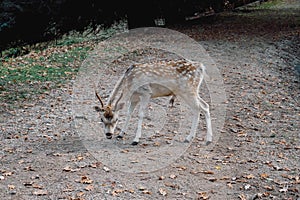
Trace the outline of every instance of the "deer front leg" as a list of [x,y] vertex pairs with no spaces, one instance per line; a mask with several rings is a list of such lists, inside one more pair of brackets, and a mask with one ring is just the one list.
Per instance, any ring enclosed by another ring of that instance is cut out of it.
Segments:
[[138,125],[136,135],[132,143],[132,145],[137,145],[139,142],[140,136],[141,138],[142,125],[144,116],[144,112],[147,107],[148,104],[150,100],[151,95],[149,94],[143,94],[140,98],[140,106],[138,115],[139,119],[138,120]]
[[120,133],[117,137],[117,139],[122,139],[124,136],[127,130],[129,123],[129,122],[131,118],[132,112],[133,112],[135,108],[138,103],[137,101],[131,101],[127,111],[127,114],[125,124]]

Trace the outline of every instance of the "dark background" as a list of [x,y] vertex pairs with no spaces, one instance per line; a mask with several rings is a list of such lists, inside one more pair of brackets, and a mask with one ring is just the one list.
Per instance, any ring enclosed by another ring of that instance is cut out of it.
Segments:
[[250,2],[254,0],[166,0],[139,1],[137,0],[121,1],[112,0],[104,2],[97,0],[4,0],[0,2],[0,50],[18,45],[31,44],[38,42],[50,40],[57,38],[71,30],[83,31],[88,27],[94,29],[100,25],[107,27],[120,20],[127,19],[129,29],[140,27],[151,26],[156,26],[154,20],[158,18],[163,18],[166,25],[177,23],[185,23],[185,17],[193,16],[197,13],[203,13],[208,11],[212,11],[216,13],[228,9],[228,5],[233,8]]

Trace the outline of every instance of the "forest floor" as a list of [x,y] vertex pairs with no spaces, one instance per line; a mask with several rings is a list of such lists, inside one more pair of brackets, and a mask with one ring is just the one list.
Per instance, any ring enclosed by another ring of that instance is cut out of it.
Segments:
[[[0,199],[160,199],[225,199],[232,200],[277,199],[300,200],[300,108],[299,104],[300,68],[300,3],[296,0],[284,1],[271,1],[238,9],[232,12],[225,12],[212,17],[192,22],[187,25],[178,25],[167,28],[184,33],[199,42],[216,64],[223,78],[227,101],[225,124],[217,141],[213,141],[213,145],[203,148],[202,139],[195,139],[182,154],[167,166],[150,172],[146,170],[138,173],[129,173],[117,169],[105,160],[95,158],[85,145],[74,128],[73,104],[74,86],[78,70],[88,53],[97,46],[96,41],[87,41],[50,47],[43,50],[33,51],[26,55],[3,60],[1,68],[0,97],[1,101],[0,114]],[[112,145],[123,146],[121,156],[142,150],[148,153],[156,147],[162,146],[165,137],[158,141],[141,138],[141,144],[134,146],[127,145],[131,140],[125,140],[126,144],[118,143]],[[135,52],[139,57],[152,55],[162,56],[158,53],[146,51],[139,54]],[[117,64],[135,61],[129,56],[119,60]],[[130,166],[138,165],[140,160],[130,160]],[[110,81],[106,81],[101,87],[106,87]],[[174,120],[179,116],[171,116],[170,121]],[[206,129],[199,127],[199,133]],[[210,99],[204,95],[205,100]]]

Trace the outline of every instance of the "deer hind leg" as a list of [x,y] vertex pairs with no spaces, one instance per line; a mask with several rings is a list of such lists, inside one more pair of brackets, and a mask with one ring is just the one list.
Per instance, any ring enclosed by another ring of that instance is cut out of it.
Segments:
[[210,144],[212,141],[212,130],[211,119],[210,115],[209,106],[202,98],[198,97],[199,102],[200,104],[200,108],[204,111],[205,115],[207,130],[206,141],[206,145]]
[[188,101],[186,98],[186,102],[191,108],[194,112],[193,113],[193,118],[191,130],[189,135],[186,137],[185,142],[189,142],[195,137],[197,129],[200,116],[200,110],[202,110],[204,111],[206,120],[207,128],[206,143],[207,145],[211,143],[212,141],[212,131],[210,114],[209,109],[209,105],[201,98],[197,95],[194,99],[194,100],[189,99]]
[[138,123],[136,135],[132,143],[132,145],[137,145],[141,136],[142,126],[144,115],[144,113],[145,109],[146,109],[151,97],[151,94],[149,93],[143,93],[140,97],[140,105],[138,115]]

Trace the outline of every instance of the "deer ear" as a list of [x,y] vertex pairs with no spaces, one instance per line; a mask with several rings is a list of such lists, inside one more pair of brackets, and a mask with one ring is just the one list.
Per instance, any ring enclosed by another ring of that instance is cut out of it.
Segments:
[[115,111],[117,111],[123,109],[125,105],[125,103],[118,103],[115,109]]
[[102,112],[104,110],[98,106],[94,106],[94,109],[98,112]]

